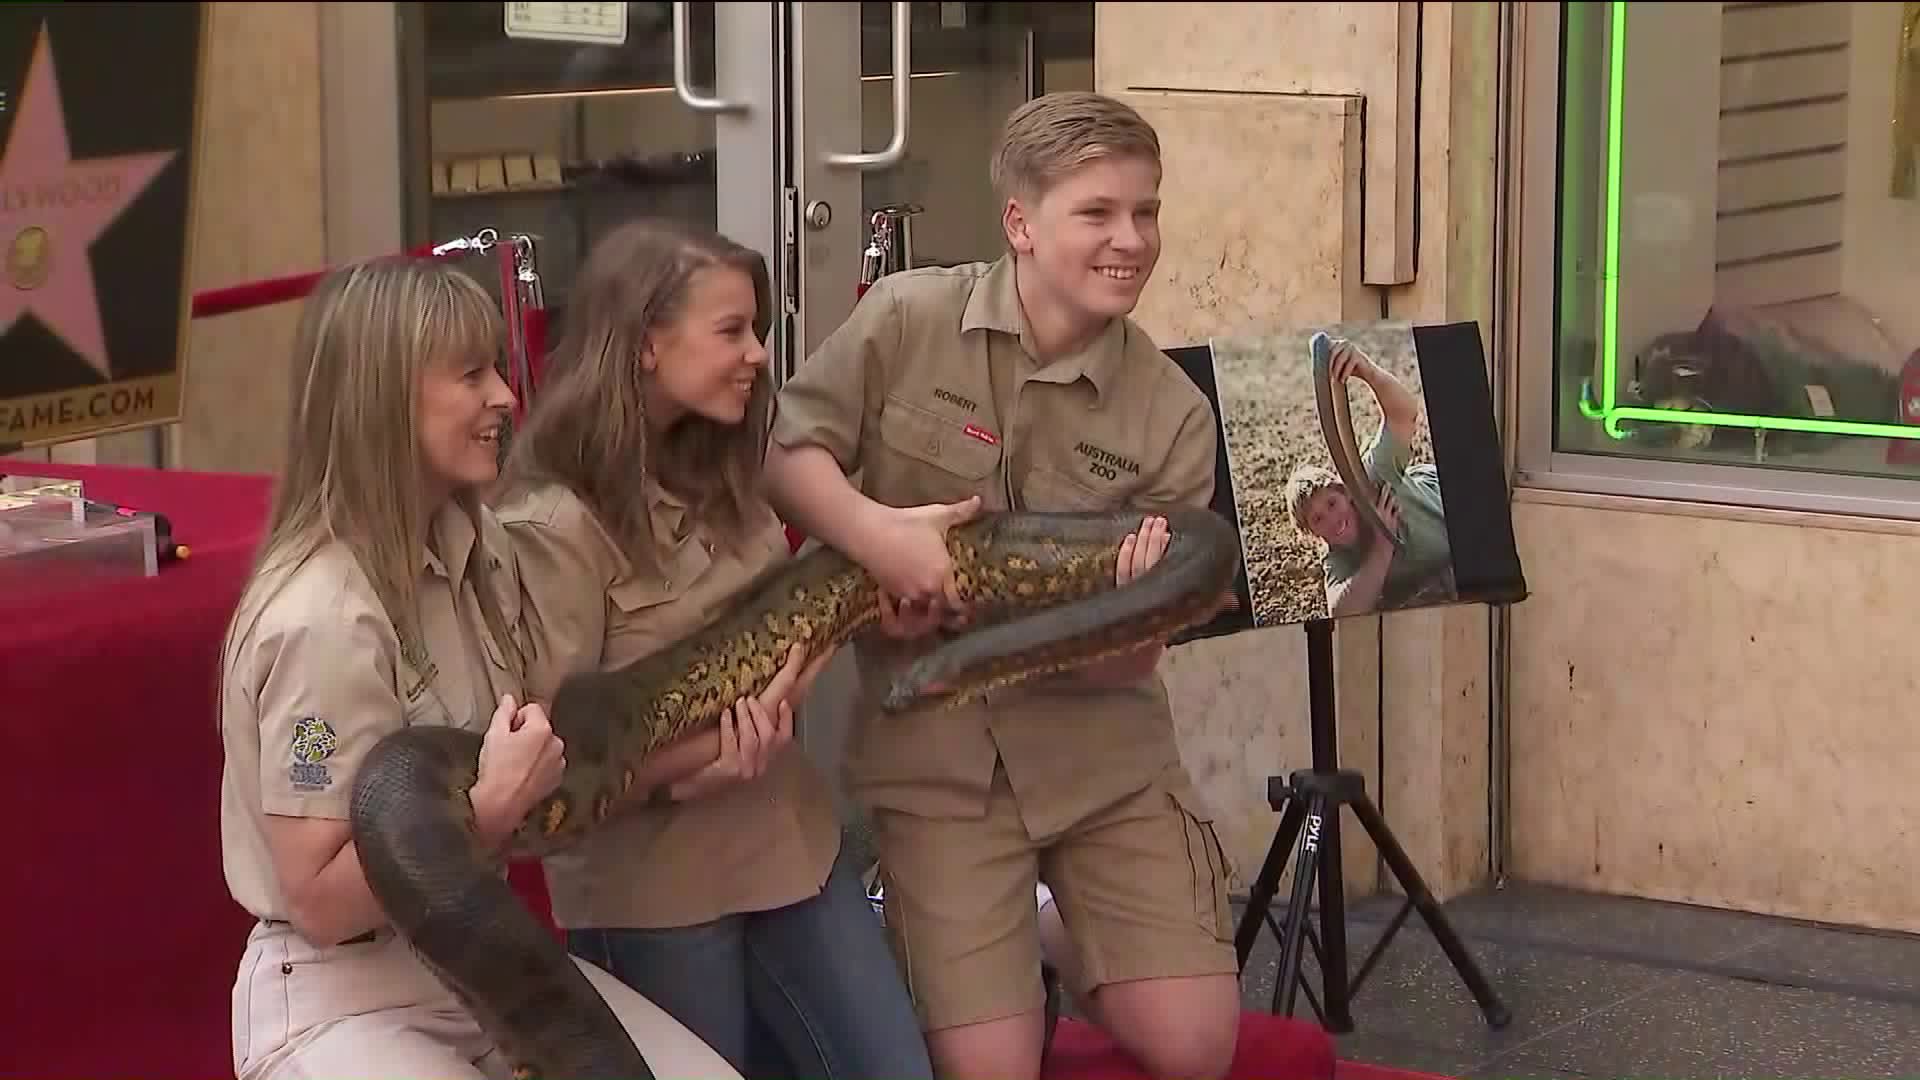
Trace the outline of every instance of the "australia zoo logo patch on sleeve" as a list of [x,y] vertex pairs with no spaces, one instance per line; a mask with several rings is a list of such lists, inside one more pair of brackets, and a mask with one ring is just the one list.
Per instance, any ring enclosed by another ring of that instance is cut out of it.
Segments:
[[312,792],[323,790],[331,786],[331,775],[324,763],[337,749],[337,737],[333,729],[325,720],[315,717],[306,717],[296,721],[291,748],[292,763],[289,768],[289,777],[294,790]]

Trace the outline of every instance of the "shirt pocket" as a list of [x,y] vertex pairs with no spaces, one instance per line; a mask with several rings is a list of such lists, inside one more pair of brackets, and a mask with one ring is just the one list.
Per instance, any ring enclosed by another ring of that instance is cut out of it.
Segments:
[[[425,672],[418,671],[412,664],[403,661],[397,666],[398,692],[403,708],[405,726],[457,726],[446,697],[448,685],[454,686],[458,692],[471,695],[471,688],[458,682],[459,671],[448,672],[435,658],[429,656]],[[481,718],[482,723],[490,721],[491,709],[486,716]]]
[[530,637],[523,624],[506,617],[504,621],[505,631],[511,638],[510,642],[502,643],[483,622],[478,629],[490,667],[489,676],[491,682],[512,681],[515,667],[509,654],[508,644],[524,658],[529,655]]
[[495,634],[484,618],[479,619],[476,629],[490,668],[488,675],[490,685],[518,682],[515,673],[531,661],[534,654],[534,635],[521,603],[520,585],[517,576],[496,560],[490,571],[489,585],[496,599],[505,641]]
[[916,406],[890,395],[884,404],[878,423],[879,450],[868,465],[874,474],[867,487],[875,501],[898,506],[959,502],[982,491],[1001,463],[1001,446],[969,432],[968,425]]
[[621,666],[657,651],[682,635],[675,603],[684,594],[684,584],[650,574],[628,578],[611,586],[607,593],[609,607],[602,661],[612,660],[614,666]]
[[[437,694],[429,691],[416,700],[408,703],[404,713],[405,725],[409,727],[434,726],[466,727],[454,722],[454,718]],[[491,723],[491,709],[487,716],[480,718],[484,722]]]
[[1024,509],[1037,512],[1075,512],[1111,510],[1125,505],[1125,492],[1101,492],[1060,470],[1035,462],[1021,486]]
[[1228,865],[1223,846],[1218,837],[1213,815],[1196,793],[1184,787],[1177,787],[1169,793],[1173,810],[1182,824],[1192,891],[1193,915],[1198,924],[1218,942],[1231,942],[1236,929],[1232,917],[1227,886]]

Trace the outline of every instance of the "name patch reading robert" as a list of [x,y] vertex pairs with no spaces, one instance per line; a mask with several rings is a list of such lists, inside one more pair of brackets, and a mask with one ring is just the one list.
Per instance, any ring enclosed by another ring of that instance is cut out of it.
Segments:
[[933,392],[935,399],[948,403],[969,412],[977,412],[977,403],[973,400],[946,389],[936,387]]

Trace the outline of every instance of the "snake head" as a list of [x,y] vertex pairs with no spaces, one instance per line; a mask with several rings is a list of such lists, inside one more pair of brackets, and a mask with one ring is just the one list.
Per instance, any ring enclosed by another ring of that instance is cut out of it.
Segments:
[[929,699],[941,696],[943,692],[933,688],[939,684],[921,684],[908,675],[901,675],[892,680],[885,695],[880,704],[883,711],[889,713],[898,713]]
[[955,691],[942,682],[916,684],[906,677],[893,681],[881,703],[881,710],[887,713],[898,713],[909,708],[920,707],[932,711],[941,711],[960,707],[982,699],[985,687],[978,687]]
[[1332,343],[1329,335],[1324,331],[1316,331],[1309,340],[1309,354],[1314,363],[1323,367],[1330,363]]

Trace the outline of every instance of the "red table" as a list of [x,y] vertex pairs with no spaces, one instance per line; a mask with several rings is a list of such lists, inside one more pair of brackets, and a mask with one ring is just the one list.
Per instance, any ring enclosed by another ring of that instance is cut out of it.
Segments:
[[[218,813],[222,759],[217,710],[218,660],[227,621],[245,582],[268,512],[272,482],[265,476],[50,464],[0,457],[0,472],[82,479],[87,498],[165,513],[191,556],[152,577],[11,604],[0,598],[0,759],[7,771],[0,798],[9,874],[0,896],[0,986],[0,1077],[219,1080],[232,1077],[230,991],[251,918],[228,896],[221,867]],[[537,863],[513,866],[512,880],[528,903],[544,915],[547,897]]]
[[0,1075],[24,1077],[230,1077],[228,994],[250,919],[226,894],[219,853],[218,796],[222,760],[214,703],[220,638],[247,571],[270,493],[266,478],[94,466],[62,466],[0,457],[0,471],[82,479],[87,497],[166,513],[191,556],[150,578],[87,588],[53,599],[0,604],[0,757],[8,774],[0,798],[9,873],[0,918],[7,939],[0,959],[7,995],[0,1017]]

